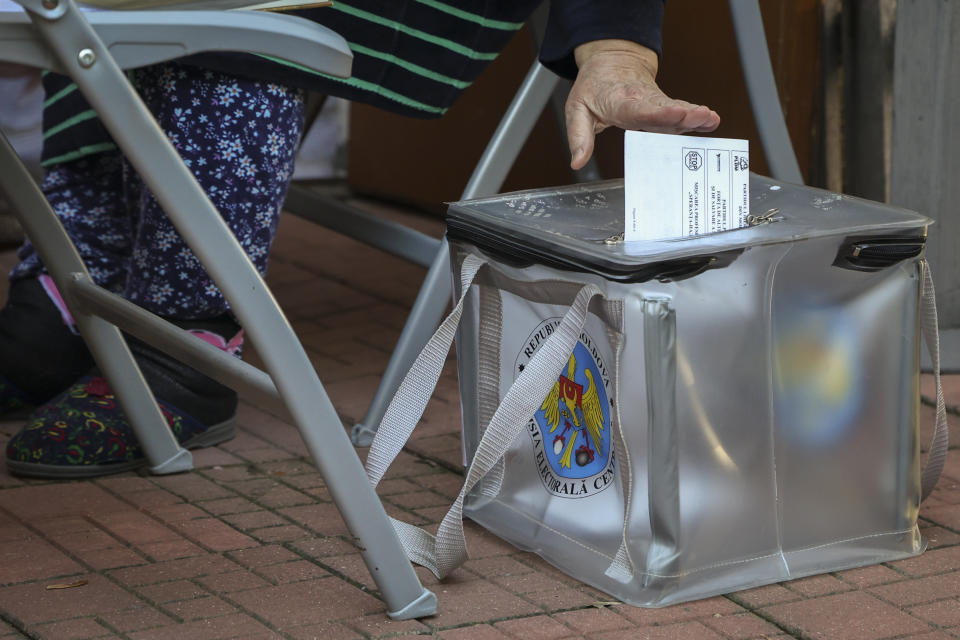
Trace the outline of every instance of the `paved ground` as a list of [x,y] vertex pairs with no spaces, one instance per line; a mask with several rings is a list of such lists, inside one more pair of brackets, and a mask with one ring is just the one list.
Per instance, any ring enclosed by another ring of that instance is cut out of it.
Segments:
[[[0,473],[0,638],[248,639],[371,638],[417,635],[456,640],[564,638],[737,639],[819,638],[844,640],[960,638],[960,450],[952,449],[940,487],[921,510],[922,527],[931,550],[911,560],[803,579],[656,611],[611,604],[608,597],[557,572],[535,556],[519,552],[471,524],[466,525],[473,559],[441,585],[421,569],[421,579],[440,596],[440,614],[420,621],[391,622],[318,474],[314,471],[296,432],[282,417],[246,403],[240,408],[241,433],[234,441],[196,454],[196,472],[160,478],[131,473],[88,482],[25,482]],[[282,224],[269,281],[309,350],[346,425],[363,416],[424,271],[289,217]],[[457,393],[453,369],[448,367],[420,432],[379,488],[388,511],[423,524],[437,523],[460,485]],[[960,406],[960,376],[947,379],[949,402]],[[14,432],[17,423],[0,423],[0,435]],[[436,233],[437,222],[414,221]],[[4,268],[14,259],[10,252],[0,256]]]

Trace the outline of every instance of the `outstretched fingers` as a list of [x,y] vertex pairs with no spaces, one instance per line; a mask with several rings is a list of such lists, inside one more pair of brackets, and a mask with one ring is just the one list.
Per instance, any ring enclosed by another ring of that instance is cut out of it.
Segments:
[[610,117],[610,123],[625,129],[649,131],[659,133],[669,133],[706,132],[715,130],[720,122],[719,115],[707,107],[669,98],[660,93],[660,96],[648,98],[624,98],[616,102]]

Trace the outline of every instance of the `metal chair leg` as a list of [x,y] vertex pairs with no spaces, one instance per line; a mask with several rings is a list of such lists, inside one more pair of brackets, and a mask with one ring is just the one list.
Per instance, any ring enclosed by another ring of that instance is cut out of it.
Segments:
[[[352,428],[351,439],[356,446],[370,446],[389,403],[407,371],[441,320],[451,296],[451,284],[448,274],[448,249],[445,239],[435,256],[370,406],[363,420]],[[558,77],[537,62],[535,62],[503,117],[475,169],[462,195],[464,199],[494,194],[500,189],[506,176],[559,81]]]
[[402,331],[364,420],[352,427],[351,438],[354,445],[364,447],[371,444],[385,412],[404,376],[441,321],[451,296],[451,285],[448,270],[448,242],[443,239],[430,267]]

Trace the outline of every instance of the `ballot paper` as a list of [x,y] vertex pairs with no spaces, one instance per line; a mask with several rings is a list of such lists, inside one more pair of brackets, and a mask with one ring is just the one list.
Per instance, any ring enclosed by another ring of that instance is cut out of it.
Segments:
[[749,148],[747,140],[660,134],[627,130],[624,143],[625,187],[625,242],[695,236],[747,226],[749,210]]

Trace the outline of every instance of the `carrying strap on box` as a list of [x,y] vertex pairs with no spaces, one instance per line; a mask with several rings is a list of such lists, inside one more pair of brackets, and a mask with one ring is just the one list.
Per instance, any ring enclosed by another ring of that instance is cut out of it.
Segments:
[[438,380],[461,318],[465,298],[475,277],[487,261],[470,253],[464,260],[461,270],[461,295],[450,314],[445,318],[417,358],[398,388],[386,411],[370,448],[366,465],[367,474],[372,486],[376,487],[411,435],[423,414]]
[[624,509],[621,533],[621,542],[611,563],[605,571],[605,575],[624,584],[633,578],[635,566],[631,557],[628,541],[628,529],[631,518],[634,484],[633,465],[629,448],[626,445],[626,435],[621,418],[620,405],[620,390],[621,360],[623,348],[622,334],[616,334],[611,341],[615,346],[613,375],[614,393],[618,401],[614,403],[613,410],[612,441],[615,448],[616,458],[619,462],[619,473]]
[[941,474],[947,454],[949,442],[945,403],[941,380],[940,368],[938,324],[934,286],[931,271],[926,260],[922,260],[920,265],[923,272],[920,311],[921,330],[931,359],[936,389],[936,412],[934,432],[928,454],[921,473],[921,501],[925,500],[935,488]]
[[[581,288],[553,334],[533,356],[502,400],[485,430],[467,472],[466,480],[453,505],[443,519],[435,537],[418,527],[393,519],[393,524],[409,560],[429,569],[439,578],[444,577],[468,559],[462,519],[465,496],[498,462],[541,404],[568,360],[580,336],[591,300],[602,293],[597,285],[587,284]],[[437,381],[462,313],[464,300],[476,275],[485,262],[482,258],[469,254],[461,267],[461,295],[453,310],[427,344],[405,377],[384,416],[368,455],[367,472],[371,483],[376,486],[409,437],[422,416]]]

